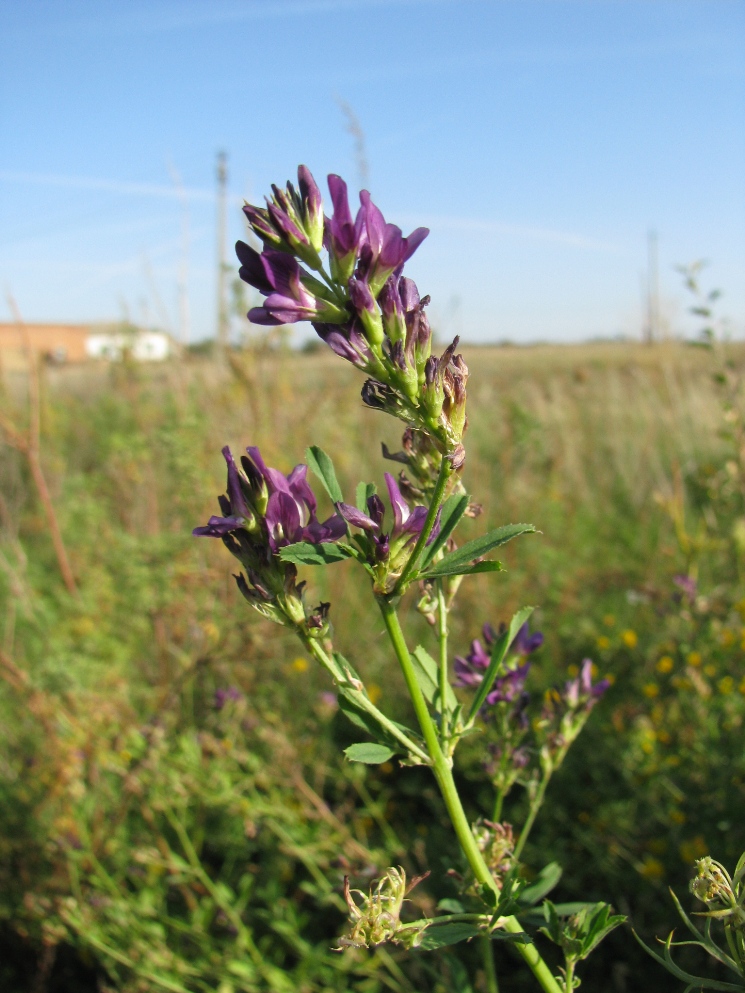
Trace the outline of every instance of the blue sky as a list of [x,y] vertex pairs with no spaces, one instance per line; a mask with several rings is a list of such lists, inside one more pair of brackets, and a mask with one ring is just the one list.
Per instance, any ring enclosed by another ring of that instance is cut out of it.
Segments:
[[[243,197],[259,202],[272,181],[282,183],[305,161],[319,180],[334,170],[359,187],[361,167],[341,104],[348,103],[363,128],[370,190],[388,218],[407,230],[424,223],[432,233],[408,266],[423,292],[432,293],[432,315],[443,335],[459,331],[467,341],[564,341],[641,332],[647,230],[658,231],[662,312],[674,331],[693,330],[674,264],[707,258],[704,283],[724,289],[721,310],[738,336],[745,335],[745,8],[741,0],[246,0],[0,1],[0,283],[11,290],[27,320],[87,321],[122,317],[179,328],[179,279],[188,289],[190,339],[211,335],[215,326],[215,154],[221,148],[230,155],[230,243],[245,233],[239,206]],[[10,316],[0,300],[0,321]]]

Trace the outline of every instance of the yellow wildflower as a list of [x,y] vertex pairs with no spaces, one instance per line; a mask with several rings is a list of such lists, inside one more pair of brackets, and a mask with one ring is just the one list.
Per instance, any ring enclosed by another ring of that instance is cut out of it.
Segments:
[[734,688],[734,679],[730,676],[724,676],[718,683],[718,687],[721,693],[726,695],[732,692]]
[[661,673],[670,673],[674,666],[674,659],[669,655],[664,655],[658,660],[656,668]]
[[374,705],[380,698],[382,694],[382,691],[380,686],[374,683],[370,683],[367,688],[368,697]]
[[691,863],[707,854],[708,848],[702,835],[698,835],[693,838],[682,842],[679,846],[679,852],[682,859],[685,863]]
[[638,643],[638,635],[631,629],[627,629],[622,632],[621,638],[623,643],[627,648],[632,649],[636,647]]
[[660,860],[646,854],[639,870],[641,875],[648,879],[661,879],[664,875],[664,866]]

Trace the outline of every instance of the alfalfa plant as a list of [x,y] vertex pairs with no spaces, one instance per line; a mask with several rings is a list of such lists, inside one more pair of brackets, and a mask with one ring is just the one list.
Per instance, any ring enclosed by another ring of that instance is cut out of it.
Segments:
[[[454,341],[439,356],[432,354],[432,334],[426,312],[428,302],[402,268],[429,232],[421,227],[405,238],[362,190],[358,215],[351,215],[345,181],[334,175],[328,177],[334,215],[325,217],[320,191],[307,167],[300,166],[297,187],[275,188],[266,208],[245,205],[246,219],[264,247],[261,253],[239,241],[240,276],[266,298],[248,314],[253,323],[271,326],[309,320],[326,345],[365,374],[362,401],[405,422],[402,451],[383,455],[404,466],[398,478],[385,473],[388,507],[372,482],[358,483],[353,504],[344,497],[330,455],[313,446],[289,475],[266,465],[257,447],[249,447],[238,463],[226,446],[227,493],[219,498],[221,511],[194,535],[220,538],[242,566],[235,581],[248,603],[264,616],[291,629],[334,681],[341,710],[369,739],[346,748],[347,759],[376,765],[397,758],[401,764],[430,766],[469,868],[461,880],[462,900],[447,902],[444,915],[406,923],[400,916],[410,886],[402,869],[390,867],[367,893],[345,886],[351,926],[340,945],[370,946],[389,941],[426,951],[481,936],[490,989],[497,990],[489,941],[500,939],[512,942],[545,992],[567,993],[579,984],[574,968],[621,919],[604,904],[543,906],[544,933],[563,949],[565,965],[555,977],[525,927],[536,919],[536,906],[558,881],[558,867],[548,867],[531,886],[520,872],[519,856],[549,780],[607,684],[593,685],[589,660],[579,677],[548,695],[540,714],[529,723],[523,689],[530,606],[518,611],[507,625],[488,635],[487,650],[458,661],[457,684],[473,689],[472,699],[463,701],[453,692],[449,670],[448,619],[463,578],[502,570],[499,562],[487,556],[511,539],[536,531],[532,524],[508,524],[457,547],[454,532],[464,516],[478,513],[463,483],[468,369]],[[298,569],[328,567],[349,558],[365,571],[417,716],[417,731],[393,720],[371,700],[362,672],[334,649],[328,602],[312,606],[305,579],[298,583]],[[490,727],[496,819],[469,823],[453,776],[453,756],[459,741],[485,723]],[[416,592],[418,610],[431,620],[437,646],[433,657],[423,645],[410,649],[400,621],[399,604],[410,592]],[[498,822],[503,797],[519,781],[528,791],[531,813],[516,841],[511,826]],[[321,482],[335,510],[322,522],[307,477],[308,465]]]

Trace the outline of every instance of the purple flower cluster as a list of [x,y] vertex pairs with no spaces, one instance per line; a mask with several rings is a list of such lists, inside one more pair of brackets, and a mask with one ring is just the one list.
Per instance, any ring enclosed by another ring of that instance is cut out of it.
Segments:
[[603,679],[593,685],[592,680],[592,660],[587,658],[582,661],[579,675],[565,684],[561,698],[572,711],[583,707],[590,710],[611,685],[609,679]]
[[214,697],[214,705],[216,710],[220,711],[231,701],[237,701],[242,699],[243,695],[238,688],[232,686],[225,688],[219,688],[215,690]]
[[[406,238],[398,226],[387,222],[367,191],[360,192],[360,208],[353,219],[345,182],[337,175],[327,177],[334,215],[325,218],[320,191],[307,167],[298,168],[298,189],[290,182],[284,191],[273,186],[273,196],[264,209],[248,204],[243,208],[251,228],[264,245],[261,254],[241,241],[235,246],[241,264],[240,277],[264,295],[264,304],[249,311],[248,319],[257,324],[276,325],[308,320],[333,351],[371,376],[363,391],[363,399],[372,406],[382,408],[433,434],[442,453],[453,457],[465,429],[465,407],[468,370],[461,356],[455,354],[458,338],[439,358],[431,355],[432,333],[424,310],[430,297],[420,298],[415,282],[402,275],[403,267],[429,233],[420,226]],[[330,273],[326,273],[320,252],[327,249]],[[453,465],[463,464],[460,452]]]
[[[417,540],[425,524],[428,508],[422,505],[411,508],[403,496],[395,479],[391,474],[385,472],[385,479],[393,515],[393,528],[388,532],[384,532],[385,505],[377,494],[372,494],[367,501],[367,515],[356,507],[343,503],[336,504],[339,514],[351,525],[365,532],[368,557],[372,564],[385,564],[386,575],[395,574],[398,568],[406,560],[404,555]],[[440,517],[439,512],[427,543],[434,541],[440,531]]]
[[[466,687],[477,687],[482,681],[491,661],[491,648],[499,636],[488,623],[483,626],[483,636],[486,647],[483,647],[480,640],[474,639],[469,653],[466,657],[457,656],[454,661],[454,668],[456,676],[456,685]],[[510,703],[518,703],[521,713],[528,698],[524,691],[525,683],[532,664],[527,661],[508,670],[496,679],[485,701],[489,707],[501,702]],[[507,655],[527,656],[539,648],[543,643],[543,634],[539,632],[530,633],[527,621],[519,630],[508,650]]]
[[302,541],[315,544],[336,541],[346,533],[346,525],[337,513],[321,524],[316,517],[317,501],[307,481],[307,465],[297,465],[288,476],[284,476],[280,471],[266,466],[257,447],[247,447],[248,456],[241,457],[242,471],[236,464],[229,447],[225,446],[222,451],[228,467],[227,494],[217,497],[224,516],[211,516],[207,525],[193,529],[193,536],[220,537],[244,529],[249,533],[259,533],[264,537],[272,553],[276,555],[281,547]]
[[211,516],[207,525],[195,528],[192,535],[220,538],[245,567],[251,584],[250,589],[243,575],[236,577],[239,587],[248,600],[270,601],[293,586],[295,571],[292,565],[280,562],[277,556],[281,547],[303,541],[315,544],[337,541],[347,532],[346,521],[337,513],[320,523],[316,515],[316,499],[307,481],[307,466],[302,464],[296,466],[288,476],[266,465],[257,447],[247,447],[247,456],[241,456],[241,468],[237,464],[228,446],[221,450],[227,464],[227,493],[218,497],[222,516]]

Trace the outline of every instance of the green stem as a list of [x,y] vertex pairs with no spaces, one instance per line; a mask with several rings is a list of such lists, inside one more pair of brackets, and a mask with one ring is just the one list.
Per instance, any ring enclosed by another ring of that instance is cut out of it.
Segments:
[[499,988],[493,953],[492,942],[488,936],[484,936],[480,940],[483,961],[486,980],[486,987],[487,993],[499,993]]
[[405,734],[400,728],[376,707],[365,693],[351,682],[347,675],[333,657],[326,651],[318,640],[309,638],[298,631],[305,647],[327,670],[338,685],[342,686],[357,706],[368,713],[393,737],[398,741],[410,752],[427,765],[430,761],[428,754]]
[[566,993],[573,993],[574,986],[573,981],[576,962],[573,960],[567,960],[566,962],[565,985]]
[[392,596],[399,596],[405,589],[409,578],[416,567],[422,552],[432,531],[436,517],[442,501],[447,483],[452,472],[452,467],[447,458],[443,456],[434,490],[425,523],[414,548],[393,590]]
[[448,611],[442,586],[442,581],[438,581],[437,586],[438,610],[439,669],[439,685],[441,724],[440,729],[443,748],[447,750],[449,741],[449,726],[446,702],[448,685]]
[[530,805],[528,816],[521,830],[519,839],[514,850],[514,858],[517,860],[520,856],[544,799],[546,789],[552,773],[551,771],[546,771],[540,782],[535,795]]
[[[427,708],[426,702],[418,683],[396,610],[388,598],[380,597],[378,602],[390,639],[403,673],[429,754],[433,771],[459,842],[477,882],[493,891],[499,898],[499,888],[483,858],[475,839],[458,794],[451,770],[451,761],[446,758],[440,747],[436,728]],[[517,951],[529,966],[545,993],[563,993],[534,945],[530,944],[516,943]],[[515,916],[501,918],[501,925],[505,931],[514,934],[522,933],[523,929]]]
[[502,814],[503,804],[505,797],[504,791],[500,790],[497,793],[492,819],[496,823],[500,823]]

